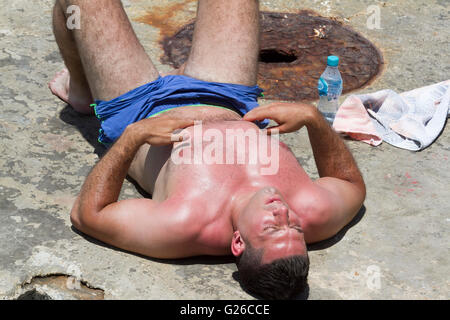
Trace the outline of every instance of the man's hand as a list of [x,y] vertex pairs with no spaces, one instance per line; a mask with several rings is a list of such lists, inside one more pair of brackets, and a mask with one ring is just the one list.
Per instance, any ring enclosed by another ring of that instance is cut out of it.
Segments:
[[152,145],[168,145],[183,140],[183,135],[178,131],[194,124],[194,120],[176,119],[164,117],[158,117],[154,118],[147,118],[132,124],[127,127],[123,135],[130,135],[137,145],[141,145],[145,143]]
[[193,124],[192,120],[178,120],[167,117],[145,119],[128,126],[120,137],[111,148],[93,169],[86,179],[79,196],[72,210],[71,218],[75,226],[84,230],[87,226],[92,224],[88,221],[95,221],[97,216],[106,208],[116,203],[118,199],[122,185],[132,161],[141,145],[148,143],[152,145],[164,145],[174,143],[172,133],[176,130]]
[[253,121],[267,119],[272,119],[279,125],[267,128],[267,133],[270,134],[274,129],[279,130],[279,133],[287,133],[296,131],[309,123],[313,116],[314,106],[301,103],[274,103],[263,106],[257,107],[246,114],[242,119],[248,121]]

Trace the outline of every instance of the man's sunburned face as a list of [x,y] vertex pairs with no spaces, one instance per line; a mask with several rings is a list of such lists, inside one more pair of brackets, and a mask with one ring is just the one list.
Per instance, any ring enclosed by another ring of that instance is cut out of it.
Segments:
[[262,263],[268,263],[276,259],[293,255],[301,255],[306,254],[306,246],[299,218],[295,212],[291,210],[281,194],[278,190],[272,187],[265,187],[255,193],[240,216],[240,222],[238,228],[245,239],[256,249],[264,248],[264,253],[262,259]]

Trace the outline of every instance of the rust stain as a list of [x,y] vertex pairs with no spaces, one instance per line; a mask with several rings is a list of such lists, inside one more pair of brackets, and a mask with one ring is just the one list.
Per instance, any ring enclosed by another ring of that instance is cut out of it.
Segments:
[[180,27],[175,20],[177,14],[185,8],[188,3],[195,1],[196,0],[184,0],[183,2],[175,3],[171,4],[167,6],[160,6],[152,7],[151,12],[149,12],[143,16],[133,19],[137,22],[144,23],[160,29],[161,34],[167,35],[172,34]]
[[[290,100],[304,100],[309,101],[318,99],[317,82],[326,65],[326,59],[328,55],[336,55],[340,57],[340,70],[343,78],[344,86],[343,92],[347,93],[368,85],[383,71],[384,61],[381,51],[367,39],[337,19],[322,17],[309,10],[303,10],[296,13],[261,12],[261,47],[258,77],[258,85],[264,89],[265,99]],[[178,3],[162,8],[146,15],[136,21],[150,24],[161,29],[161,38],[160,42],[163,47],[165,55],[161,57],[161,62],[179,68],[187,59],[190,51],[195,21],[179,27],[174,20],[177,10],[181,10],[189,0],[182,3]]]

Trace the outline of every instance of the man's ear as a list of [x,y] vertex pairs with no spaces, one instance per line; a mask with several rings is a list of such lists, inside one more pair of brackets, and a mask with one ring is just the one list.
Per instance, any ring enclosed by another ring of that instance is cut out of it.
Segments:
[[232,241],[231,244],[231,250],[234,256],[237,257],[241,255],[245,249],[245,243],[242,237],[241,236],[239,231],[235,231],[233,235]]

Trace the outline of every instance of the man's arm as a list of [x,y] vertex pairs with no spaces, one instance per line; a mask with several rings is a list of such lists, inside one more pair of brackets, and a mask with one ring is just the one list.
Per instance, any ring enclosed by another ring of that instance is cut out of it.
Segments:
[[267,118],[275,120],[279,125],[268,129],[269,133],[275,129],[282,133],[293,132],[306,125],[320,179],[314,182],[322,191],[327,200],[322,206],[321,214],[317,216],[316,220],[312,221],[312,225],[316,225],[315,241],[323,240],[332,236],[349,223],[360,209],[365,198],[366,191],[364,182],[356,163],[343,141],[336,132],[332,129],[314,106],[305,104],[275,103],[254,109],[244,116],[244,120],[253,121]]
[[75,227],[85,233],[100,240],[123,249],[158,258],[177,258],[195,254],[191,248],[181,246],[191,236],[184,227],[182,221],[177,221],[177,216],[184,213],[179,212],[177,205],[168,201],[161,203],[157,203],[149,199],[134,199],[117,202],[123,182],[132,161],[139,147],[145,143],[156,145],[172,144],[171,133],[176,129],[191,125],[191,121],[163,119],[146,119],[127,127],[123,134],[93,169],[88,176],[75,203],[71,213],[71,220]]
[[310,119],[306,125],[316,164],[320,178],[314,182],[329,193],[330,205],[319,219],[320,230],[317,235],[324,239],[331,237],[339,231],[353,219],[363,204],[366,194],[365,184],[362,176],[352,155],[339,135],[334,131],[315,107],[311,107],[311,114]]

